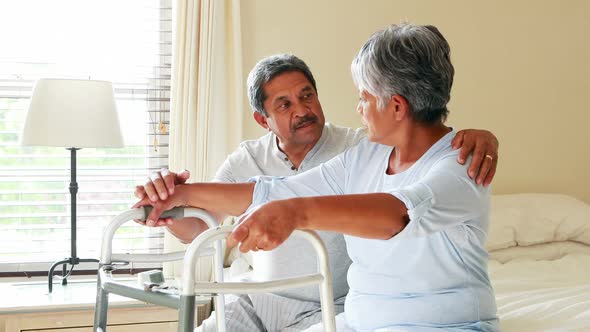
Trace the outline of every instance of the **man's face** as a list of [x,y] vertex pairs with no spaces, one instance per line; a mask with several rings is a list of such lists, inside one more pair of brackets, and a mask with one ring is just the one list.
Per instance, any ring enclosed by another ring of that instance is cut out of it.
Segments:
[[277,76],[263,86],[265,92],[267,97],[263,105],[268,114],[267,118],[256,119],[262,126],[271,130],[278,138],[282,146],[294,146],[314,144],[319,140],[325,123],[323,112],[316,92],[312,85],[302,72],[287,72]]

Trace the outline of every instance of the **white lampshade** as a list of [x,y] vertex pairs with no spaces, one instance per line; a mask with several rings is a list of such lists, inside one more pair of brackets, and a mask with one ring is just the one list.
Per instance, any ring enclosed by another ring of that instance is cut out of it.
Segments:
[[21,140],[21,145],[32,146],[46,146],[83,148],[92,147],[123,147],[123,139],[121,133],[112,84],[106,81],[63,79],[41,79],[35,84]]

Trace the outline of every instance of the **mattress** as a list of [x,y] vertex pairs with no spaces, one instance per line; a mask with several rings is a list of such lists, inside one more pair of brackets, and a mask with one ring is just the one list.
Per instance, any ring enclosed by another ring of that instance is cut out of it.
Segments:
[[506,332],[575,331],[590,331],[590,251],[586,254],[579,253],[571,254],[566,254],[558,258],[550,260],[538,260],[528,257],[516,258],[503,263],[495,259],[490,260],[489,267],[490,276],[496,295],[498,310],[502,331]]

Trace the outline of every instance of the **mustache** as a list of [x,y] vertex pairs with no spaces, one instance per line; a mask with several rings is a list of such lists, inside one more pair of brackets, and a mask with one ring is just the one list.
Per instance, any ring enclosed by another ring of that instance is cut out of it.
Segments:
[[309,122],[313,122],[313,123],[317,122],[318,119],[317,116],[313,115],[306,115],[306,116],[299,118],[299,119],[292,127],[293,130],[295,130],[305,123]]

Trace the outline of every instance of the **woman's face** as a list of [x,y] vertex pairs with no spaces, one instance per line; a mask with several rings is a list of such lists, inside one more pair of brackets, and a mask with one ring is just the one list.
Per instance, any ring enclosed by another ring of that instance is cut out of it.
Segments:
[[370,141],[378,143],[384,143],[383,139],[391,132],[393,121],[387,117],[387,112],[378,110],[377,97],[364,90],[359,91],[360,96],[357,110],[363,118],[361,120],[363,125],[367,127],[367,136]]

